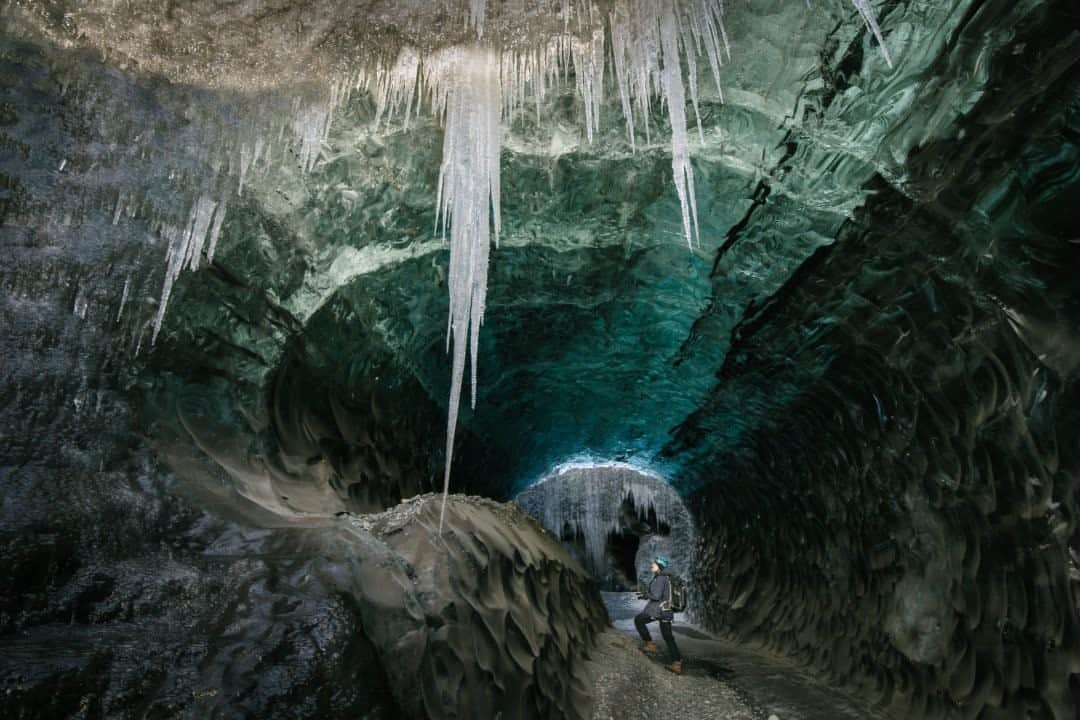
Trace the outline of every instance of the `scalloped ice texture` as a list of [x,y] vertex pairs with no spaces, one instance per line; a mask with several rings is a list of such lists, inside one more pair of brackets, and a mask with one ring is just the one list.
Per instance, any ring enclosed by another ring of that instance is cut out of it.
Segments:
[[[743,318],[709,401],[678,430],[672,451],[689,460],[682,478],[702,538],[699,574],[710,586],[704,620],[801,660],[903,718],[1076,718],[1080,701],[1080,577],[1078,397],[1077,306],[1075,213],[1060,214],[1078,186],[1080,103],[1076,32],[1060,18],[1068,3],[1023,5],[1006,1],[985,3],[962,19],[940,63],[968,69],[987,54],[996,92],[981,93],[949,136],[925,141],[907,165],[915,199],[885,185],[807,266],[804,282],[792,282],[760,312]],[[1001,28],[1015,29],[1004,49],[988,53],[982,42]]]
[[371,640],[386,659],[387,673],[398,702],[410,717],[588,718],[591,704],[585,662],[608,618],[600,598],[587,576],[555,540],[519,508],[481,498],[458,496],[441,509],[437,494],[412,498],[382,513],[349,520],[343,529],[328,533],[325,553],[338,559],[323,570],[363,601],[364,626]]

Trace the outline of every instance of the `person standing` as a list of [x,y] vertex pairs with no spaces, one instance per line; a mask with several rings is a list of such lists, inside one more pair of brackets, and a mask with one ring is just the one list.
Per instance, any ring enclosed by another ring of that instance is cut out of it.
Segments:
[[639,597],[649,600],[642,611],[634,619],[635,626],[643,642],[643,650],[647,653],[657,653],[657,648],[650,635],[647,624],[658,620],[661,633],[672,661],[669,667],[674,673],[681,673],[682,666],[681,657],[672,632],[672,622],[675,614],[671,608],[672,596],[670,574],[666,571],[670,561],[666,556],[657,556],[651,566],[653,576],[645,593],[639,593]]

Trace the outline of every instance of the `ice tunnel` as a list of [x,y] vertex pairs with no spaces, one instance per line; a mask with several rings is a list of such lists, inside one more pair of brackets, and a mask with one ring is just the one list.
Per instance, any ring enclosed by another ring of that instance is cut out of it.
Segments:
[[609,591],[634,591],[648,579],[653,558],[661,556],[671,559],[670,570],[688,580],[692,577],[695,538],[692,519],[682,499],[669,483],[659,476],[623,463],[594,463],[562,463],[544,478],[514,496],[514,501],[564,543],[601,589]]
[[[684,718],[1075,718],[1080,710],[1080,15],[1076,0],[401,0],[358,3],[0,0],[0,716],[16,718],[653,718],[675,697]],[[694,618],[675,621],[683,672],[638,652],[631,617],[654,554],[666,553],[690,584]],[[550,470],[577,457],[607,468]]]

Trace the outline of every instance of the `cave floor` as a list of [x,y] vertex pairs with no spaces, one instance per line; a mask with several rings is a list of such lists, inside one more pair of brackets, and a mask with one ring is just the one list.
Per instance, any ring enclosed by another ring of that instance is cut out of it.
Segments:
[[[667,671],[665,653],[651,661],[638,650],[638,638],[632,619],[644,603],[632,593],[604,593],[603,597],[615,632],[606,633],[593,659],[593,671],[598,674],[594,716],[596,720],[611,718],[654,718],[668,710],[668,715],[690,718],[736,720],[766,720],[774,715],[781,720],[886,720],[888,716],[844,692],[821,682],[787,659],[759,649],[718,638],[677,619],[672,629],[685,661],[682,676]],[[650,625],[655,641],[663,648],[657,627]]]

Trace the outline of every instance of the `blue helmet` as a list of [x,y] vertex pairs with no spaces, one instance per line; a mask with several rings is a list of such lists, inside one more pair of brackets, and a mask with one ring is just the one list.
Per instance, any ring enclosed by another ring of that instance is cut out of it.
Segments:
[[668,557],[661,555],[654,557],[654,563],[659,566],[661,570],[665,569],[671,563]]

